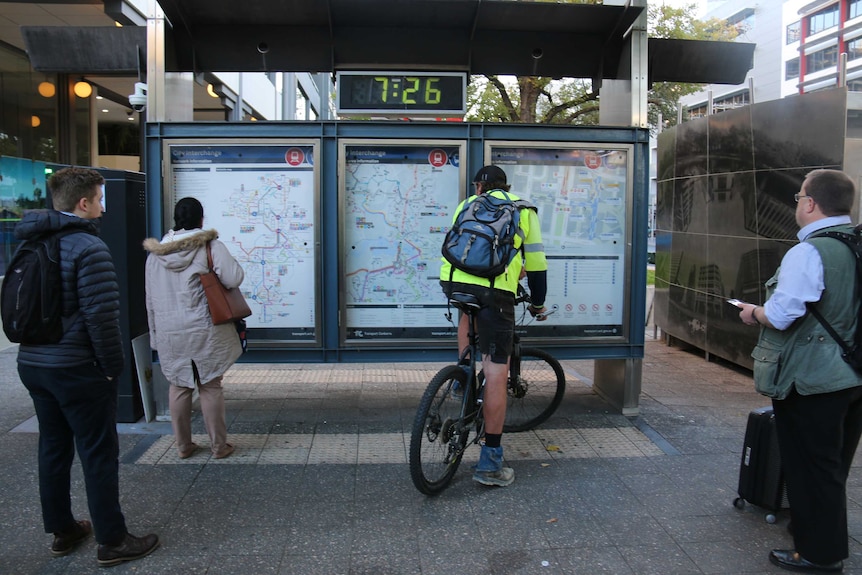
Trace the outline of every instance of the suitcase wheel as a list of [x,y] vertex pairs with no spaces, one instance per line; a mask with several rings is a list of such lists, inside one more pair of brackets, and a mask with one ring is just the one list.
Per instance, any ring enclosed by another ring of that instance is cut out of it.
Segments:
[[745,506],[745,501],[742,497],[738,497],[733,500],[733,506],[738,509],[743,509]]
[[776,515],[772,513],[767,513],[765,516],[765,521],[769,524],[774,524],[776,521]]

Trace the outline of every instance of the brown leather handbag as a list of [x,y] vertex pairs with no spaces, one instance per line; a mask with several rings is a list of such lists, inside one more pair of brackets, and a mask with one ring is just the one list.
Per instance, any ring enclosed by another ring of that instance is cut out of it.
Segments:
[[236,321],[252,315],[252,313],[239,288],[226,289],[213,270],[213,262],[210,241],[206,245],[209,272],[200,274],[200,279],[203,286],[214,325],[218,325]]

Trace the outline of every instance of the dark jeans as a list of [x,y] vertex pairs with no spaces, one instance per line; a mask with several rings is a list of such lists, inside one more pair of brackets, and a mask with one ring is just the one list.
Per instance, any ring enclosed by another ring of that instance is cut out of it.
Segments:
[[849,553],[846,496],[846,484],[855,452],[862,434],[862,386],[834,392],[802,396],[793,389],[785,400],[773,400],[780,451],[786,482],[793,526],[795,548],[805,559],[817,563],[830,563],[847,558]]
[[95,365],[61,369],[18,365],[19,377],[32,397],[39,424],[39,486],[44,528],[48,533],[68,530],[75,520],[72,514],[70,494],[70,472],[76,447],[83,469],[89,508],[97,542],[110,545],[119,544],[126,534],[126,526],[119,502],[119,446],[116,428],[117,398],[117,381],[108,381]]

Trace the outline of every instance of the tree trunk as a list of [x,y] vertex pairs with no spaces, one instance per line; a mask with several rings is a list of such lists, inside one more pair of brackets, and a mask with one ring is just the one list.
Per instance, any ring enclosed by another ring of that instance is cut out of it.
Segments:
[[541,86],[531,77],[518,77],[518,82],[520,94],[519,121],[523,123],[536,123],[536,112],[538,99],[541,94]]

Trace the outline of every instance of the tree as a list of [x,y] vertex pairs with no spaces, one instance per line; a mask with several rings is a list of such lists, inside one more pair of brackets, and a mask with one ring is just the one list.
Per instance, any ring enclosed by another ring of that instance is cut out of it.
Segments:
[[[546,77],[533,77],[473,76],[468,92],[468,121],[537,123],[587,125],[598,124],[599,96],[590,79],[572,79],[556,80]],[[737,28],[720,19],[697,20],[695,16],[696,6],[692,4],[680,9],[664,5],[650,6],[648,10],[648,29],[651,37],[682,39],[721,40],[730,41],[740,33]],[[654,127],[660,114],[672,124],[676,121],[676,105],[680,97],[700,90],[699,84],[655,83],[648,94],[650,125]]]

